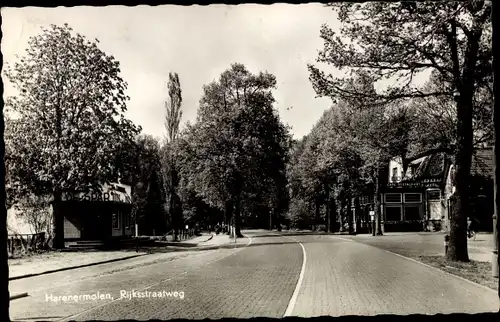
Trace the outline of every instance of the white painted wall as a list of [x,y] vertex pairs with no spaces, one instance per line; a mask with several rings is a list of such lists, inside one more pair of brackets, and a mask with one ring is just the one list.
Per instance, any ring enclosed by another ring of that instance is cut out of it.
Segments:
[[[403,165],[402,158],[400,157],[396,157],[389,161],[389,183],[394,183],[393,178],[395,175],[399,177],[400,181],[403,176]],[[395,168],[397,173],[394,172]]]

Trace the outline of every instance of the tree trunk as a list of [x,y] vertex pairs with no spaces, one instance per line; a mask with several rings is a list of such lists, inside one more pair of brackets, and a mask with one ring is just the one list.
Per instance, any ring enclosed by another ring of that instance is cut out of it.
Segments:
[[330,188],[328,184],[325,185],[326,195],[326,201],[325,205],[326,225],[325,231],[328,233],[330,233],[330,211],[331,205]]
[[319,199],[320,198],[316,198],[315,203],[315,231],[318,230],[318,227],[320,219],[320,211],[321,205]]
[[457,133],[457,147],[455,155],[455,175],[456,191],[451,200],[450,237],[447,255],[449,260],[467,262],[469,261],[467,245],[467,222],[470,191],[469,186],[469,181],[472,155],[473,151],[472,104],[470,100],[470,105],[464,102],[465,98],[458,102]]
[[[3,274],[4,278],[0,278],[2,282],[0,289],[3,289],[2,293],[8,296],[3,296],[4,300],[2,302],[4,303],[3,307],[4,307],[3,313],[0,317],[0,319],[6,321],[10,321],[9,312],[10,301],[9,284],[8,254],[8,242],[7,219],[7,208],[2,206],[2,217],[0,231],[0,240],[2,240],[2,248],[6,252],[3,261],[2,259]],[[3,138],[3,131],[2,133],[1,147],[4,152],[5,144]],[[5,193],[6,193],[5,184],[4,184],[1,191],[2,196],[6,196]],[[4,127],[4,120],[3,117],[0,121],[0,127]],[[5,169],[5,161],[2,157],[2,169]],[[1,179],[5,180],[5,175],[3,172],[3,178]]]
[[234,227],[235,233],[237,238],[240,238],[244,236],[241,233],[241,193],[238,193],[236,197],[235,207],[234,218]]
[[228,229],[227,234],[231,236],[232,238],[232,228],[231,230],[233,215],[233,205],[231,201],[226,201],[225,208],[225,216],[227,221],[228,227]]
[[[494,1],[492,3],[492,16],[491,16],[493,28],[493,34],[492,38],[493,42],[493,63],[494,83],[493,87],[494,95],[493,117],[494,139],[494,159],[493,166],[494,194],[494,214],[496,215],[497,241],[497,251],[500,244],[500,200],[499,189],[498,191],[499,173],[497,163],[499,159],[499,154],[500,149],[497,145],[498,139],[497,135],[500,132],[496,130],[500,125],[498,115],[500,111],[500,98],[499,87],[500,81],[497,70],[499,66],[498,61],[498,54],[500,54],[499,43],[500,40],[498,36],[499,34],[498,29],[500,28],[499,23],[500,5]],[[498,296],[500,299],[500,277],[498,280]],[[500,267],[500,256],[497,256],[498,264]]]
[[352,199],[350,194],[348,194],[347,199],[347,209],[348,227],[348,232],[350,235],[354,231],[353,226],[352,206]]
[[53,231],[54,235],[53,244],[53,248],[58,249],[63,249],[65,245],[64,244],[64,215],[61,211],[61,207],[62,195],[61,191],[56,190],[53,195],[54,199],[53,200],[53,214],[54,226]]
[[345,202],[342,198],[342,200],[340,200],[340,204],[338,208],[338,213],[339,217],[340,229],[339,227],[340,232],[343,232],[344,230],[344,212]]
[[331,217],[337,213],[337,206],[335,198],[331,198],[331,204],[329,208],[330,214],[329,213],[330,223],[330,233],[332,230],[332,226],[336,221],[335,219],[336,217],[337,216],[333,217],[333,221]]
[[170,193],[169,207],[171,218],[173,233],[173,241],[178,241],[179,239],[179,221],[177,217],[178,217],[176,213],[175,196],[173,189]]
[[383,235],[382,231],[381,222],[381,210],[380,212],[381,205],[379,197],[380,195],[379,174],[378,168],[377,170],[375,180],[375,186],[374,201],[375,221],[375,235]]
[[272,226],[273,222],[272,217],[272,207],[270,206],[268,206],[267,210],[269,217],[269,231],[272,231]]
[[359,196],[356,196],[354,200],[354,205],[356,217],[355,219],[356,221],[356,231],[354,232],[358,233],[358,231],[361,231],[361,218],[362,214],[361,211],[360,200]]

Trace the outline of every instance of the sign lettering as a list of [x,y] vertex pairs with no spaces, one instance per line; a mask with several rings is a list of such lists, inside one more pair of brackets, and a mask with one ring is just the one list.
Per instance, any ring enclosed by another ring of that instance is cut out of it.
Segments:
[[91,192],[68,192],[63,194],[63,201],[100,202],[107,202],[111,201],[116,202],[126,203],[131,204],[131,197],[127,193],[112,191],[101,192],[93,191]]

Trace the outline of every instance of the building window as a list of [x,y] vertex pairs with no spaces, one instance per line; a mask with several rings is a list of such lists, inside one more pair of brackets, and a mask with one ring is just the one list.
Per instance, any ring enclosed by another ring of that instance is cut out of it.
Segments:
[[385,207],[385,221],[401,221],[402,217],[402,214],[401,207],[397,206],[399,207]]
[[128,212],[124,215],[124,220],[126,230],[127,229],[129,229],[131,224],[131,214],[132,213]]
[[395,166],[392,170],[392,176],[391,181],[393,182],[397,182],[399,181],[399,177],[398,168],[396,167]]
[[388,203],[401,203],[401,194],[399,193],[388,193],[386,194],[385,195],[385,202]]
[[405,193],[404,196],[404,202],[407,203],[411,202],[415,202],[419,203],[422,202],[421,197],[422,197],[420,193]]
[[440,200],[440,191],[438,190],[430,190],[432,191],[427,191],[427,200]]
[[120,229],[119,224],[119,217],[117,213],[113,213],[112,218],[112,228],[115,229]]
[[404,220],[408,221],[413,220],[421,220],[420,207],[421,206],[405,206],[404,209]]

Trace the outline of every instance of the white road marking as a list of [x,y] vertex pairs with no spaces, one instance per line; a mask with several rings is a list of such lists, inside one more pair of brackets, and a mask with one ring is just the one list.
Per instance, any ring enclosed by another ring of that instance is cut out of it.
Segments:
[[[244,247],[240,248],[236,251],[217,259],[210,261],[192,269],[186,271],[182,273],[146,287],[137,291],[144,291],[162,283],[167,282],[171,280],[184,275],[188,273],[196,270],[212,263],[214,263],[235,254],[241,251],[251,244],[252,244],[252,238],[249,236],[244,236],[250,240]],[[109,302],[104,303],[72,315],[65,317],[56,321],[66,321],[73,320],[77,317],[83,314],[113,303],[122,300],[119,298],[113,300]]]
[[302,249],[303,255],[303,261],[301,271],[294,291],[284,315],[284,317],[291,316],[296,303],[297,299],[303,280],[304,277],[307,258],[305,249],[302,243],[293,238],[285,236],[283,236],[283,237],[291,239],[299,243]]

